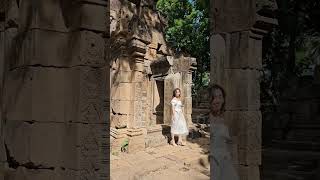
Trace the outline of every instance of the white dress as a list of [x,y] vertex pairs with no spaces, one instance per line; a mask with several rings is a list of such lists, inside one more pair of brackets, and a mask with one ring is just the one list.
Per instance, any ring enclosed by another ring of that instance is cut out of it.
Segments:
[[181,101],[174,98],[171,102],[173,108],[175,112],[175,116],[172,115],[171,133],[177,135],[188,135],[189,131],[187,126],[186,121],[183,114],[182,109],[183,106]]
[[210,169],[211,178],[209,179],[218,180],[239,180],[239,177],[233,163],[231,154],[230,143],[231,139],[229,134],[229,130],[227,126],[221,123],[213,123],[211,120],[210,129],[210,157],[211,155],[210,164]]

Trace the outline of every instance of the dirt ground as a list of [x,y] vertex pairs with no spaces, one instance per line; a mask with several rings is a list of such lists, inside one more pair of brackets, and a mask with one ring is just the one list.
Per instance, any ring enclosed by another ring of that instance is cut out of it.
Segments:
[[187,146],[174,146],[168,145],[152,148],[148,148],[144,151],[131,154],[123,153],[116,155],[111,155],[111,180],[182,180],[210,180],[209,173],[210,169],[208,159],[209,138],[198,138],[193,140],[187,141]]

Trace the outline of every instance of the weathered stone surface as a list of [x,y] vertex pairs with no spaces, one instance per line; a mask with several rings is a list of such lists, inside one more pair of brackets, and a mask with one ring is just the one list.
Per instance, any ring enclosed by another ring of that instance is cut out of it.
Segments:
[[102,167],[102,162],[106,157],[100,156],[104,153],[108,153],[105,148],[108,146],[107,141],[103,142],[104,137],[107,129],[106,129],[104,124],[75,124],[53,123],[35,123],[31,124],[23,121],[13,121],[9,120],[5,126],[9,129],[5,131],[6,144],[10,154],[18,163],[22,164],[30,162],[34,163],[36,165],[41,165],[48,168],[62,167],[74,169],[78,170],[83,169],[93,170]]
[[[228,37],[230,36],[223,36],[219,34],[215,34],[210,37],[210,53],[212,54],[211,58],[210,69],[211,69],[210,78],[211,82],[219,84],[222,86],[226,85],[223,83],[225,83],[223,73],[224,75],[224,64],[227,60],[229,56],[228,57],[227,49],[229,44]],[[226,41],[225,39],[226,37]]]
[[226,90],[226,109],[229,110],[259,110],[260,106],[260,86],[259,82],[260,74],[258,71],[247,70],[237,69],[225,69],[225,78],[227,78],[231,80],[227,81],[225,86],[224,87]]
[[145,148],[145,137],[144,135],[140,135],[140,136],[129,137],[129,142],[128,151],[129,153],[133,153],[144,150]]
[[72,42],[71,44],[75,46],[75,51],[80,53],[79,55],[77,54],[73,55],[73,57],[78,57],[82,65],[83,64],[95,66],[99,66],[103,65],[104,66],[106,65],[105,54],[105,45],[106,47],[105,41],[100,35],[89,31],[82,31],[74,35],[76,36],[75,38],[79,41],[74,42],[70,41]]
[[231,127],[230,130],[232,135],[237,137],[237,148],[239,152],[238,157],[240,164],[254,164],[256,165],[261,164],[261,149],[262,139],[261,135],[262,127],[262,116],[260,111],[227,111],[226,115],[226,119],[230,120]]
[[[112,100],[113,119],[112,126],[124,128],[125,124],[127,128],[147,128],[152,127],[158,124],[171,124],[171,107],[170,103],[173,89],[179,87],[182,89],[183,97],[189,97],[188,113],[185,118],[191,122],[192,105],[191,100],[191,92],[192,78],[191,71],[195,69],[196,61],[194,58],[179,56],[175,56],[165,42],[164,35],[163,23],[159,14],[153,8],[155,2],[152,2],[152,8],[149,2],[127,1],[120,2],[116,1],[111,1],[111,32],[113,47],[114,51],[113,56],[111,80],[112,90]],[[148,134],[144,137],[135,138],[131,140],[131,151],[140,150],[147,144],[160,144],[165,140],[163,135],[158,134],[163,132],[159,131],[155,134]],[[120,102],[130,102],[122,106]],[[169,53],[172,57],[166,57]],[[123,116],[128,114],[128,117]]]
[[[69,28],[74,30],[77,29],[85,29],[103,32],[105,32],[109,29],[108,20],[107,1],[98,0],[82,1],[78,0],[78,4],[67,1],[61,1],[51,0],[45,3],[41,1],[36,6],[30,2],[24,2],[20,3],[19,12],[21,20],[19,25],[23,28],[31,29],[43,29],[57,31],[61,32],[65,32],[69,31]],[[32,22],[29,27],[28,22]],[[32,13],[31,18],[29,15]],[[25,19],[28,17],[30,19]]]
[[152,48],[148,48],[147,51],[147,52],[144,58],[150,60],[156,60],[157,58],[157,50]]
[[260,179],[260,177],[259,166],[249,166],[239,165],[239,169],[238,171],[240,175],[240,179],[251,180],[256,180]]
[[73,21],[72,29],[83,29],[96,31],[103,32],[108,32],[109,30],[109,26],[108,22],[109,22],[108,18],[109,20],[108,10],[107,12],[108,7],[106,7],[107,3],[102,4],[96,4],[96,2],[90,2],[90,0],[87,4],[84,0],[80,5],[79,9],[77,9],[76,14],[74,14],[72,19]]
[[23,167],[19,167],[14,171],[10,173],[7,174],[5,180],[41,180],[45,179],[56,180],[76,180],[81,179],[80,173],[81,172],[76,170],[70,169],[62,169],[63,167],[60,169],[57,168],[56,170],[33,170],[27,169]]
[[147,129],[147,133],[146,140],[145,145],[146,143],[146,148],[151,147],[155,147],[167,144],[167,139],[162,133],[162,127],[158,125],[156,126],[152,126]]
[[229,52],[230,50],[230,58],[226,58],[226,63],[224,64],[225,68],[237,69],[246,68],[261,69],[262,67],[262,41],[251,38],[250,37],[250,31],[241,31],[243,32],[239,32],[231,33],[230,38],[230,46],[228,50]]
[[113,22],[113,24],[111,24],[111,32],[110,30],[111,37],[117,37],[118,35],[122,36],[122,35],[126,36],[126,34],[131,34],[132,28],[132,23],[131,21],[136,14],[137,12],[137,8],[135,4],[128,1],[125,2],[127,3],[121,3],[120,1],[116,0],[111,0],[110,3],[110,14],[112,18],[111,22]]
[[105,122],[106,120],[103,116],[103,102],[106,98],[104,93],[106,88],[103,84],[106,76],[106,69],[94,69],[83,67],[84,68],[79,67],[70,69],[52,68],[45,68],[41,69],[37,68],[31,68],[17,69],[8,74],[8,83],[5,88],[5,110],[7,114],[7,118],[11,120],[43,121],[50,122],[67,122],[71,121],[76,122]]
[[[6,119],[5,124],[0,124],[1,128],[0,148],[1,176],[3,168],[3,159],[10,164],[17,162],[19,166],[16,170],[12,169],[6,174],[5,179],[12,180],[24,179],[31,180],[50,179],[54,180],[63,179],[92,179],[101,180],[107,178],[109,158],[105,155],[109,153],[108,132],[108,127],[110,111],[109,99],[106,93],[110,93],[109,89],[109,69],[107,60],[109,43],[105,38],[108,30],[108,1],[90,0],[89,8],[83,6],[84,10],[94,10],[95,15],[90,17],[78,16],[76,9],[81,7],[74,4],[70,1],[49,0],[45,1],[20,1],[8,0],[5,15],[1,10],[1,22],[6,17],[5,42],[6,53],[1,51],[4,46],[0,45],[0,53],[6,55],[6,60],[10,67],[10,72],[6,74],[3,115],[0,120]],[[81,17],[81,31],[71,31],[70,27],[74,27],[77,22],[73,21],[73,16]],[[5,151],[4,141],[12,158],[11,162]],[[1,23],[0,40],[3,44],[2,36],[3,28]],[[82,14],[88,14],[87,11],[81,11]],[[83,31],[84,28],[95,31]],[[22,166],[30,166],[24,170]]]
[[[164,87],[165,91],[164,92],[164,102],[171,102],[172,96],[172,92],[175,87],[174,84],[174,76],[170,75],[168,75],[165,80],[164,83]],[[165,103],[164,106],[164,124],[170,124],[171,120],[172,108],[170,103]]]
[[184,56],[178,57],[170,57],[169,55],[168,60],[168,61],[172,61],[172,69],[173,73],[183,73],[190,72],[196,64],[196,60],[195,58],[185,57]]
[[254,0],[241,1],[233,0],[227,0],[225,1],[213,1],[212,6],[212,8],[214,16],[213,27],[214,27],[213,31],[217,33],[226,32],[232,32],[246,30],[250,29],[254,24],[256,11],[256,1]]
[[[32,29],[44,29],[58,31],[63,32],[67,32],[67,27],[69,22],[70,12],[72,12],[72,8],[71,3],[66,1],[49,0],[47,1],[40,1],[36,4],[30,1],[21,1],[19,8],[19,26],[23,29],[27,30]],[[28,24],[31,22],[31,25]]]
[[18,21],[19,17],[19,9],[16,1],[12,0],[6,0],[8,1],[3,1],[3,6],[2,6],[4,11],[1,12],[5,12],[6,10],[5,17],[5,24],[8,25],[9,23],[7,22],[12,22],[10,23],[9,27],[12,27],[17,25],[18,24],[20,23]]
[[192,114],[192,98],[191,97],[187,97],[185,98],[184,99],[184,108],[185,114]]
[[70,67],[80,65],[87,65],[97,67],[106,66],[105,51],[105,42],[101,35],[88,31],[84,31],[78,32],[72,34],[68,33],[61,33],[50,31],[45,31],[36,29],[27,33],[27,37],[23,42],[22,48],[20,52],[17,52],[20,54],[19,61],[13,67],[18,67],[28,65],[57,66],[55,67]]
[[119,85],[115,85],[113,90],[112,91],[112,99],[115,100],[126,100],[124,101],[134,100],[133,95],[132,97],[133,84],[131,83],[119,83]]
[[[1,28],[0,31],[0,90],[1,88],[0,93],[1,95],[2,91],[3,84],[2,84],[4,75],[4,71],[5,61],[4,63],[5,57],[4,58],[5,50],[5,46],[4,31],[3,32]],[[1,21],[0,24],[2,24]],[[1,108],[0,111],[1,113]]]
[[111,115],[111,123],[110,127],[121,128],[126,128],[128,125],[129,120],[129,116],[127,115],[120,115],[116,114],[118,115]]
[[132,105],[132,101],[122,100],[112,100],[111,102],[111,106],[113,113],[125,115],[129,115],[130,113],[132,116],[133,112],[131,106]]

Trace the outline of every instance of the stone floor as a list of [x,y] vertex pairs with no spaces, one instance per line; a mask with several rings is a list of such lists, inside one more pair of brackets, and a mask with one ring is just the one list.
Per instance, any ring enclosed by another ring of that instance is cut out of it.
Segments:
[[111,155],[111,180],[161,180],[165,179],[182,180],[209,180],[209,165],[208,158],[209,138],[198,138],[194,140],[188,141],[186,146],[178,146],[176,147],[168,145],[154,148],[148,148],[144,151],[131,154],[123,153],[116,155]]

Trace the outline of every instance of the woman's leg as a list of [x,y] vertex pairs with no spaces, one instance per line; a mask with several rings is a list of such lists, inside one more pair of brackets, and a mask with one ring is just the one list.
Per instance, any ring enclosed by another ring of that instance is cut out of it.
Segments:
[[182,135],[179,135],[178,138],[178,145],[182,145]]
[[171,133],[171,139],[170,144],[176,146],[174,135],[174,134]]

